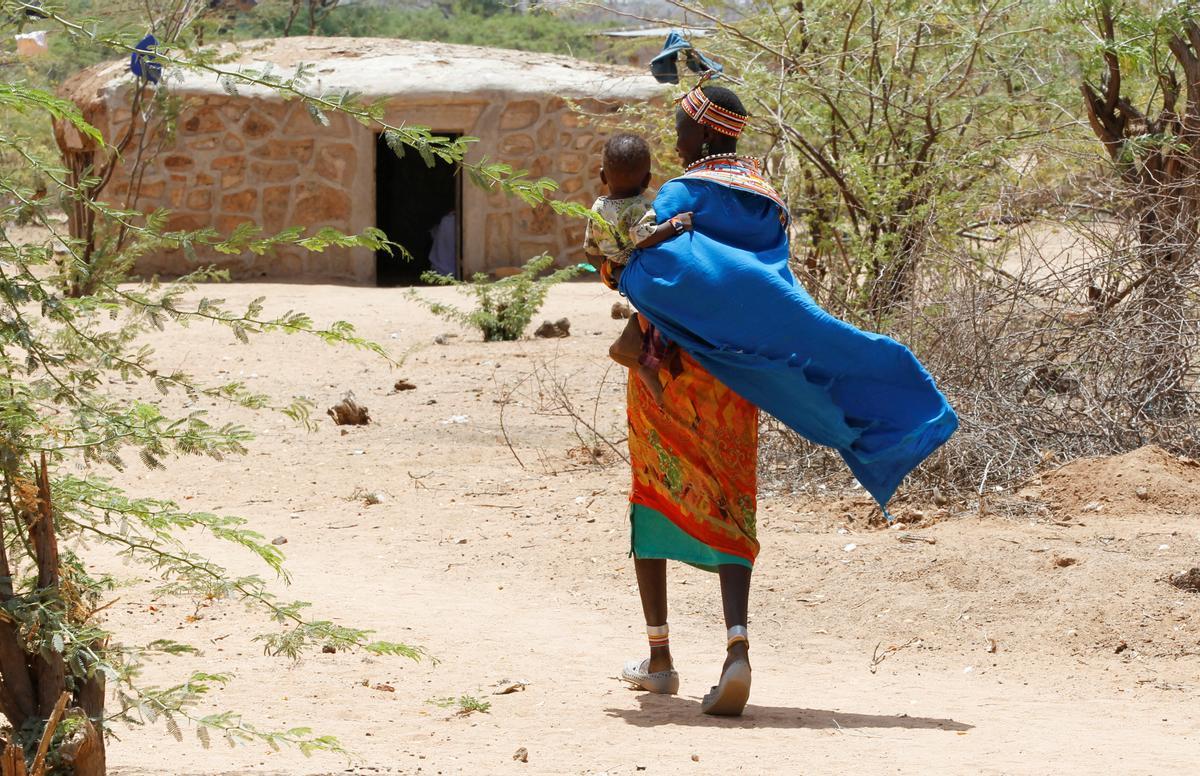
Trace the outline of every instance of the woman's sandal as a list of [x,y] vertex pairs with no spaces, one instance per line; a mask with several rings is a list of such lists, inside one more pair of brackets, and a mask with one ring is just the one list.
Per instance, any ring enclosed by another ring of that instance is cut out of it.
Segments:
[[[623,668],[620,678],[637,688],[659,694],[677,694],[679,687],[679,675],[674,669],[656,672],[649,672],[649,658],[639,662],[630,660]],[[646,626],[651,651],[669,646],[669,626],[665,623],[661,625]]]
[[[703,698],[701,709],[704,714],[719,716],[740,716],[748,702],[751,685],[751,667],[746,659],[738,659],[733,662],[723,671],[719,684],[711,689]],[[728,647],[740,640],[748,643],[747,629],[743,626],[736,626],[729,629]]]
[[746,660],[736,660],[725,669],[718,685],[714,687],[703,698],[701,709],[704,714],[719,716],[740,716],[748,702],[751,685],[751,668]]
[[634,686],[652,693],[663,694],[676,694],[679,689],[679,673],[673,669],[656,672],[648,672],[649,658],[640,662],[630,661],[626,663],[621,673],[620,678]]

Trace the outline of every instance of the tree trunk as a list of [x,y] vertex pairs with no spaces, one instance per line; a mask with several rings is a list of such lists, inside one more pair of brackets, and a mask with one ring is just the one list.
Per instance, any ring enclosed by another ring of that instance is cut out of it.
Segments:
[[64,763],[73,769],[73,776],[105,776],[106,772],[105,750],[102,730],[97,728],[87,714],[78,709],[72,709],[72,716],[78,719],[80,725],[62,744],[59,751]]
[[5,747],[2,755],[0,755],[0,776],[27,776],[27,771],[25,763],[23,750],[15,744],[9,743]]
[[[106,766],[103,727],[105,683],[103,674],[96,672],[87,679],[77,679],[74,694],[66,690],[67,667],[61,653],[28,652],[27,641],[14,621],[0,619],[0,707],[13,729],[13,739],[5,743],[0,759],[0,776],[46,776],[47,756],[60,722],[67,716],[77,721],[70,737],[60,742],[58,753],[72,776],[105,776]],[[26,527],[38,568],[37,592],[45,597],[46,605],[60,605],[61,569],[46,456],[42,454],[39,466],[35,467],[35,483],[19,480],[15,482],[17,512]],[[0,529],[0,603],[15,598],[4,536]],[[36,756],[28,766],[25,759],[26,742],[21,740],[21,734],[39,728],[43,730]]]
[[289,15],[285,24],[284,32],[283,33],[284,37],[289,37],[294,23],[300,11],[300,4],[306,0],[292,0]]
[[[78,724],[69,737],[61,743],[59,754],[74,776],[105,776],[106,766],[104,760],[103,740],[97,730],[80,710],[73,708],[67,716],[78,719]],[[48,755],[52,746],[54,735],[66,711],[69,695],[64,692],[57,700],[48,720],[32,764],[27,767],[23,748],[18,743],[8,742],[0,756],[0,776],[46,776],[49,769]]]

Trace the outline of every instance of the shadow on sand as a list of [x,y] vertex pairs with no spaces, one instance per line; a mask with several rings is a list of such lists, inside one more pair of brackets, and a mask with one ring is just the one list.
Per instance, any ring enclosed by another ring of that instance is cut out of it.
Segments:
[[654,727],[668,724],[707,727],[817,729],[885,729],[890,728],[965,731],[972,729],[971,725],[944,718],[915,717],[906,715],[875,715],[806,708],[767,706],[749,704],[741,717],[712,717],[701,713],[699,699],[645,693],[638,696],[639,709],[606,709],[607,714],[639,727]]

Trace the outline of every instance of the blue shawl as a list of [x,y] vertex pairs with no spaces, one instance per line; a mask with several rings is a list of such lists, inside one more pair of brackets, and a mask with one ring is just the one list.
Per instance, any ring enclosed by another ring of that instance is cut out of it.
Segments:
[[620,278],[620,289],[638,311],[727,386],[811,441],[837,450],[859,482],[884,509],[904,477],[950,437],[957,427],[956,415],[927,372],[907,348],[888,337],[860,330],[824,312],[791,274],[784,204],[758,173],[755,163],[742,159],[707,164],[663,185],[653,203],[659,223],[683,212],[694,212],[694,229],[653,248],[635,251]]

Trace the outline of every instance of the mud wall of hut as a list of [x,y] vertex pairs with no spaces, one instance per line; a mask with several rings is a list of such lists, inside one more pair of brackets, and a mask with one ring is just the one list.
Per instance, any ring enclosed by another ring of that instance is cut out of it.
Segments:
[[[187,98],[172,140],[157,152],[141,183],[139,209],[168,208],[170,228],[191,230],[212,227],[225,235],[247,221],[272,234],[290,226],[333,227],[353,234],[375,224],[375,133],[343,115],[330,114],[328,127],[314,122],[303,105],[244,96],[205,95]],[[561,183],[560,196],[589,205],[599,192],[599,151],[604,139],[591,120],[554,95],[542,97],[473,94],[444,99],[416,101],[397,98],[390,102],[386,117],[390,123],[418,124],[480,138],[470,158],[503,161],[534,176],[549,176]],[[462,255],[464,275],[488,271],[503,274],[541,252],[550,252],[562,265],[581,260],[582,222],[557,216],[546,206],[531,208],[516,199],[463,182]],[[375,276],[375,256],[370,250],[334,248],[318,254],[294,247],[280,247],[263,256],[228,256],[202,250],[189,257],[179,250],[143,256],[136,269],[145,274],[180,274],[202,265],[216,264],[239,278],[328,280],[371,283]],[[107,137],[116,136],[129,122],[128,110],[109,103]],[[122,200],[129,183],[118,174],[107,193],[115,201]],[[580,106],[587,114],[614,110],[618,106],[585,101]]]

